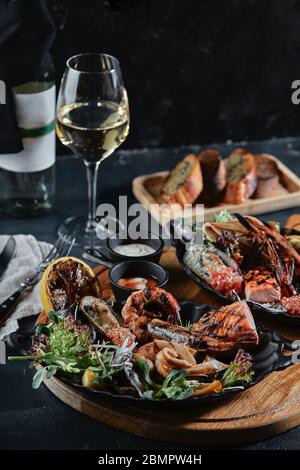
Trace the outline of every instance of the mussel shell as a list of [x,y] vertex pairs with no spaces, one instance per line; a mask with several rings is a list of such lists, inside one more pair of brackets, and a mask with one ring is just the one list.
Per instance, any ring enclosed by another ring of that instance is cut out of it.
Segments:
[[103,300],[95,297],[90,296],[82,297],[79,307],[80,310],[91,324],[93,325],[95,329],[105,336],[106,329],[112,329],[119,326],[121,321],[117,316],[109,304]]

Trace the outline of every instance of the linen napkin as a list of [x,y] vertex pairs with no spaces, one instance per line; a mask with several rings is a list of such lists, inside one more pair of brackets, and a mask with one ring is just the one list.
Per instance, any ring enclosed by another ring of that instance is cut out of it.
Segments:
[[[19,287],[20,283],[30,276],[34,273],[38,265],[51,248],[49,243],[37,241],[33,235],[24,235],[20,234],[14,236],[16,243],[16,250],[15,255],[9,264],[0,282],[0,304],[4,301]],[[33,288],[26,290],[20,299],[14,311],[5,324],[0,327],[0,339],[13,332],[18,330],[18,320],[22,318],[40,313],[42,307],[40,297],[40,283],[37,283]],[[9,237],[8,235],[0,235],[0,252],[2,251]]]

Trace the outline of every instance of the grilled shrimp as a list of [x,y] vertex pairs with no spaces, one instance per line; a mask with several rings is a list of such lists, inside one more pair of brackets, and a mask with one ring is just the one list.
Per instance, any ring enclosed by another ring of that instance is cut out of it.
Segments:
[[129,296],[122,310],[122,316],[124,320],[124,326],[130,329],[130,330],[136,337],[138,341],[145,343],[151,340],[147,327],[148,323],[153,319],[161,319],[167,321],[172,324],[181,324],[179,313],[179,306],[173,295],[163,289],[155,287],[157,288],[147,288],[143,290],[135,292]]

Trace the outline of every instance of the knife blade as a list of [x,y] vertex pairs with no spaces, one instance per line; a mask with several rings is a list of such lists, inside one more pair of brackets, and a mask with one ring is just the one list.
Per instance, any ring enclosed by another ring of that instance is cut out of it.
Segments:
[[11,236],[8,240],[5,246],[0,255],[0,281],[2,277],[15,253],[16,244],[15,239]]

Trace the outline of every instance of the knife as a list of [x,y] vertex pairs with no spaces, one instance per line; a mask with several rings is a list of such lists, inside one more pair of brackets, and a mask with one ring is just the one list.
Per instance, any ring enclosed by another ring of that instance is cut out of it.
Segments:
[[0,281],[2,277],[15,253],[16,244],[15,239],[11,236],[8,240],[3,250],[0,255]]

